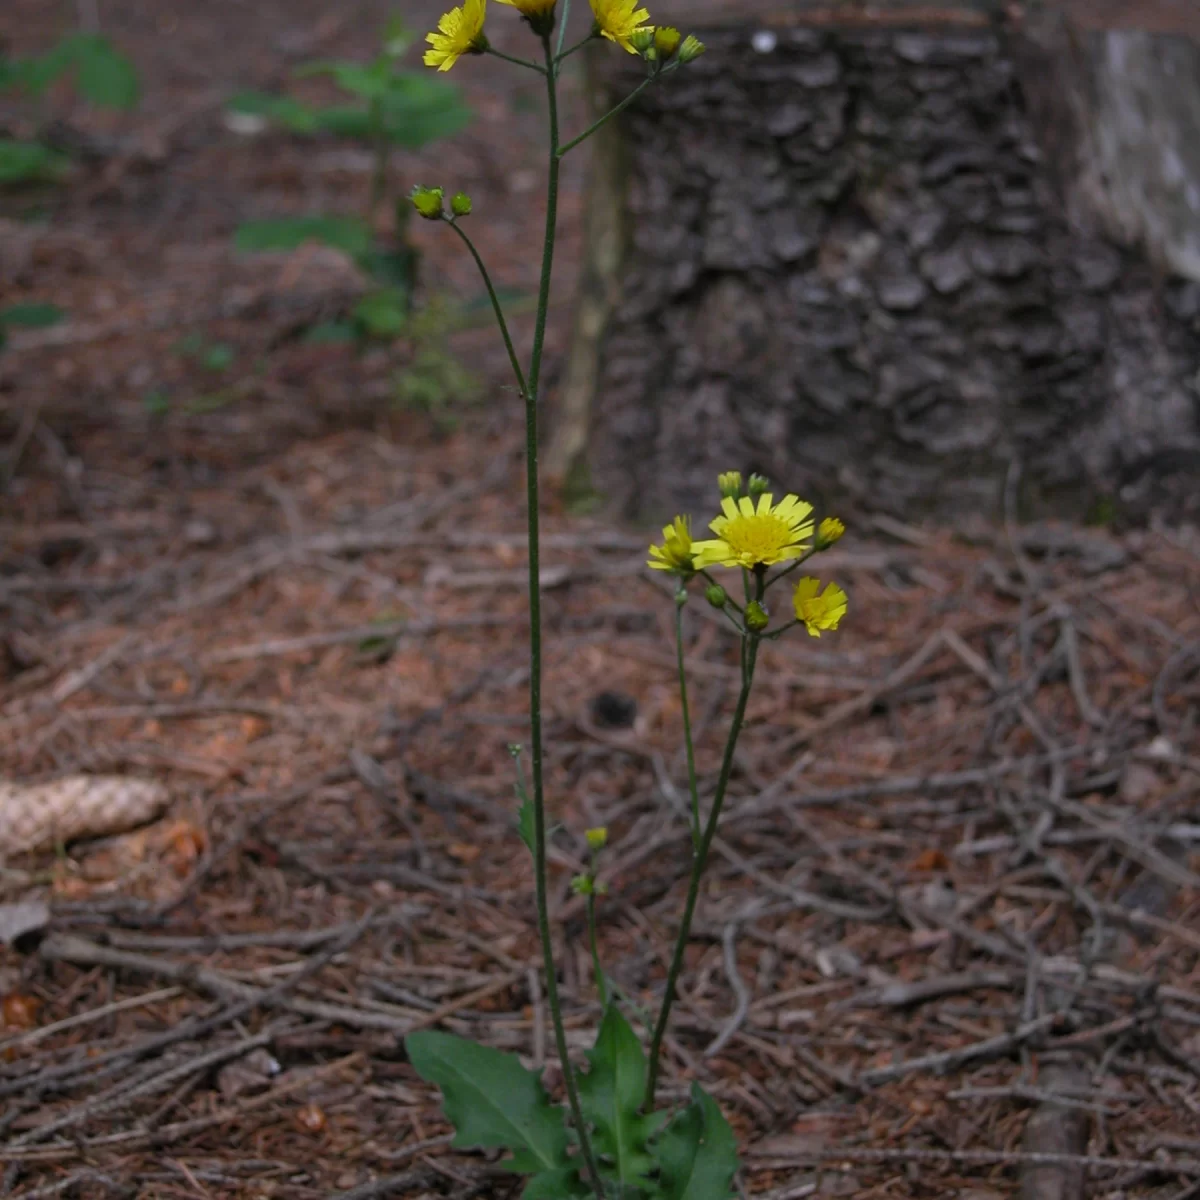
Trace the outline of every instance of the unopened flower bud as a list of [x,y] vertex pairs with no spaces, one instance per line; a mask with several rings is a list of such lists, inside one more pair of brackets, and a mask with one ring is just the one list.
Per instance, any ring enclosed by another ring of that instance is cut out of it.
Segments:
[[661,26],[654,29],[653,44],[661,59],[666,61],[673,57],[680,45],[682,37],[678,29],[668,26]]
[[728,601],[728,596],[724,588],[716,584],[710,584],[705,591],[705,598],[712,607],[719,610],[724,609]]
[[680,586],[676,592],[674,597],[676,606],[681,609],[686,605],[688,598],[688,593],[686,587]]
[[845,526],[841,520],[829,517],[822,520],[818,526],[815,549],[820,550],[826,549],[840,539],[845,531]]
[[594,894],[595,890],[595,883],[593,878],[589,875],[577,875],[571,879],[571,889],[575,894],[585,896]]
[[678,60],[685,65],[704,53],[706,49],[705,45],[694,36],[689,34],[683,41],[678,50]]
[[589,848],[593,851],[598,851],[602,849],[606,846],[608,838],[608,832],[606,827],[595,827],[585,831],[585,837]]
[[751,474],[747,483],[747,492],[752,497],[756,497],[760,496],[769,490],[770,484],[766,477],[760,474]]
[[472,210],[472,202],[469,196],[464,192],[459,191],[453,196],[451,202],[451,207],[453,214],[457,217],[469,216]]
[[742,486],[742,478],[739,471],[722,472],[718,477],[718,484],[722,497],[736,499],[740,497]]
[[420,215],[426,219],[435,220],[441,219],[444,214],[443,204],[444,192],[443,188],[430,188],[418,186],[412,191],[410,198],[412,203]]
[[760,602],[752,600],[745,608],[745,625],[751,631],[757,633],[764,631],[769,626],[769,615]]
[[655,44],[655,30],[651,27],[644,27],[631,31],[628,40],[638,54],[645,57],[647,53]]

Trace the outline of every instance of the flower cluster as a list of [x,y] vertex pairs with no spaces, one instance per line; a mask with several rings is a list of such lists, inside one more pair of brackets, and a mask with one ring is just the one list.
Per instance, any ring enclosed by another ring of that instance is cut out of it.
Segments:
[[[650,13],[636,0],[589,0],[593,18],[592,36],[606,39],[660,69],[664,64],[684,65],[704,53],[705,45],[692,35],[683,36],[678,29],[667,26],[656,27],[649,23]],[[431,47],[424,54],[424,65],[448,72],[463,55],[487,53],[489,45],[484,33],[487,0],[464,0],[461,5],[444,14],[439,21],[437,31],[428,34],[426,40]],[[555,25],[557,0],[497,0],[502,4],[515,8],[536,34],[546,38]]]
[[[699,573],[707,582],[705,597],[715,608],[738,613],[740,629],[757,636],[767,632],[771,620],[764,602],[766,591],[812,555],[830,548],[843,534],[846,526],[836,517],[826,517],[817,526],[812,519],[813,506],[790,493],[776,502],[765,477],[752,474],[744,485],[740,472],[725,472],[718,477],[721,513],[709,523],[714,539],[692,540],[690,517],[678,516],[663,531],[663,543],[650,546],[648,566],[677,575],[683,584]],[[847,594],[839,585],[806,576],[793,585],[792,605],[796,620],[813,637],[837,629],[848,608]],[[715,567],[741,569],[746,577],[746,607],[738,606],[707,571]],[[767,568],[788,563],[773,577],[768,577]]]

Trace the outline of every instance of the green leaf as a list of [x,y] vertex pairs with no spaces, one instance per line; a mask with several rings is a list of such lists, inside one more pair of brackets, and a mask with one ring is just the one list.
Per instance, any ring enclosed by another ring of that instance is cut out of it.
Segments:
[[358,332],[353,323],[346,321],[327,321],[311,326],[303,335],[303,342],[310,345],[345,345],[355,343],[358,339]]
[[665,1129],[652,1148],[660,1168],[659,1193],[662,1200],[730,1200],[733,1177],[739,1165],[734,1135],[716,1103],[698,1085],[692,1084],[690,1104]]
[[549,1171],[542,1172],[531,1177],[522,1193],[522,1200],[574,1200],[574,1198],[592,1196],[591,1191],[581,1177],[579,1169],[575,1167],[567,1167]]
[[638,1037],[615,1005],[610,1005],[605,1011],[594,1048],[587,1053],[592,1069],[577,1082],[583,1115],[594,1127],[593,1142],[598,1153],[605,1158],[614,1178],[623,1186],[636,1187],[645,1184],[656,1163],[648,1149],[648,1141],[666,1119],[660,1114],[642,1115],[640,1111],[646,1100],[647,1082],[646,1058]]
[[18,89],[33,97],[39,96],[74,63],[74,49],[71,39],[67,38],[42,55],[7,61],[0,75],[0,87]]
[[290,251],[309,241],[318,242],[342,251],[351,257],[357,258],[367,253],[371,244],[371,231],[365,223],[358,218],[333,216],[310,216],[308,217],[274,218],[243,223],[236,231],[234,242],[236,249],[243,252]]
[[266,93],[247,91],[236,94],[226,103],[229,111],[241,115],[261,117],[274,124],[296,133],[314,133],[320,128],[317,116],[308,106],[286,96],[277,96]]
[[215,343],[206,347],[199,357],[200,365],[206,369],[215,373],[223,372],[231,366],[235,358],[235,350],[226,343]]
[[343,61],[315,61],[301,66],[296,73],[299,77],[327,75],[342,89],[365,99],[380,99],[388,89],[390,69],[386,57],[367,65]]
[[538,1072],[526,1070],[515,1056],[442,1032],[422,1031],[407,1035],[405,1044],[409,1059],[420,1076],[442,1089],[445,1114],[456,1128],[455,1148],[498,1147],[514,1151],[514,1156],[503,1164],[506,1169],[530,1174],[571,1168],[564,1109],[549,1103]]
[[357,303],[351,315],[367,336],[386,338],[398,336],[404,329],[407,322],[408,310],[405,293],[396,288],[387,288],[368,294]]
[[0,138],[0,184],[23,183],[54,179],[60,175],[67,165],[66,157],[37,142],[23,142]]
[[518,813],[517,826],[519,835],[531,854],[535,854],[535,818],[533,801],[526,797],[519,806]]
[[79,34],[68,40],[78,69],[77,84],[81,93],[94,104],[114,109],[128,109],[136,105],[139,94],[139,82],[137,72],[130,60],[116,50],[106,38],[92,34]]
[[65,311],[55,305],[47,303],[29,302],[10,306],[0,311],[0,325],[34,328],[44,328],[61,322],[65,317]]

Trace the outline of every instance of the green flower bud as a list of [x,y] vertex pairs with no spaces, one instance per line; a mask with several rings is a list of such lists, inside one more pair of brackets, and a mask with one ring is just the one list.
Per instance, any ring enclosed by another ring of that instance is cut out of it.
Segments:
[[440,220],[444,214],[443,204],[444,192],[443,188],[430,188],[417,186],[410,195],[411,202],[422,217],[432,220]]
[[638,54],[646,58],[647,52],[655,45],[655,30],[651,27],[644,27],[632,31],[629,36],[629,42]]
[[759,633],[765,630],[769,624],[769,615],[760,602],[752,600],[745,608],[745,625],[752,632]]
[[742,478],[739,471],[722,472],[718,477],[718,484],[722,497],[736,499],[740,497],[742,486]]
[[724,588],[716,584],[712,584],[707,587],[705,591],[705,597],[708,603],[714,608],[719,610],[724,609],[728,601],[728,596]]
[[694,36],[689,34],[683,41],[678,50],[678,59],[680,63],[685,65],[704,53],[706,49],[705,45]]
[[461,191],[454,194],[451,201],[451,209],[455,217],[463,217],[471,214],[472,210],[472,202],[469,196],[464,192]]
[[654,29],[654,46],[663,61],[669,60],[679,48],[682,38],[679,30],[669,26],[661,26]]
[[819,551],[827,549],[841,538],[845,531],[845,526],[839,518],[827,517],[821,521],[818,527],[815,549]]
[[747,483],[747,491],[750,496],[755,498],[762,495],[769,490],[770,484],[766,477],[760,474],[752,474]]
[[675,594],[675,601],[677,608],[682,608],[686,605],[688,598],[688,593],[686,587],[680,586]]
[[595,880],[589,875],[577,875],[571,879],[571,889],[575,894],[587,896],[595,893]]

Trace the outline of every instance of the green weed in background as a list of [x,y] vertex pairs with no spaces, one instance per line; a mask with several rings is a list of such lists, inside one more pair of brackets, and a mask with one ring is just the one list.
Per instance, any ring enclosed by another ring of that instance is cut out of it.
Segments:
[[[130,60],[116,49],[107,38],[95,33],[78,33],[64,38],[44,54],[19,58],[0,58],[0,93],[12,93],[44,106],[49,89],[61,82],[69,82],[81,97],[98,107],[120,110],[129,110],[138,102],[140,87],[137,71]],[[0,139],[0,187],[58,181],[64,177],[70,160],[65,154],[40,140]]]
[[[235,232],[235,246],[242,252],[292,250],[309,241],[328,245],[350,256],[375,285],[352,314],[353,328],[363,338],[393,338],[403,334],[416,280],[417,256],[408,239],[409,205],[392,187],[390,164],[394,149],[416,150],[461,130],[472,117],[459,89],[447,82],[398,66],[413,40],[397,17],[387,25],[379,53],[368,63],[325,59],[304,64],[295,71],[298,78],[327,77],[347,98],[347,102],[317,108],[286,95],[247,91],[233,96],[227,106],[234,117],[257,119],[296,136],[337,136],[367,144],[373,155],[371,184],[365,211],[359,216],[332,214],[275,217],[245,222]],[[385,203],[392,206],[397,224],[390,243],[377,239],[374,226]]]

